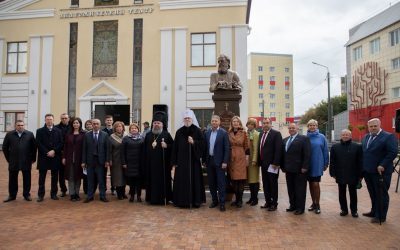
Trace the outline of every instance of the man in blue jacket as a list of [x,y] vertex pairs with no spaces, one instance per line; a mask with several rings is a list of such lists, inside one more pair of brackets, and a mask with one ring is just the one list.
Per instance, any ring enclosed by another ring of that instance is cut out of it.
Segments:
[[[372,218],[371,222],[374,223],[385,222],[389,204],[389,199],[388,190],[390,186],[392,173],[393,173],[393,161],[397,155],[398,148],[398,144],[395,136],[381,129],[381,122],[378,118],[374,118],[368,121],[368,127],[369,133],[365,135],[362,141],[363,153],[363,167],[364,177],[366,182],[372,205],[371,211],[362,215]],[[379,180],[383,178],[383,182]]]
[[[226,179],[225,175],[229,159],[230,149],[229,139],[227,133],[224,129],[220,127],[220,117],[214,114],[211,119],[211,124],[212,128],[206,132],[206,147],[205,154],[203,158],[207,167],[207,172],[210,192],[212,196],[212,204],[208,207],[213,208],[219,205],[221,212],[225,211],[225,197]],[[218,189],[218,195],[216,194]]]

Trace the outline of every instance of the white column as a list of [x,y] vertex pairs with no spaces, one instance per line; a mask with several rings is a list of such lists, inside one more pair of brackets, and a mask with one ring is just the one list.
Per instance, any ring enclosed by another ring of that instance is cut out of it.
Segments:
[[175,88],[174,109],[175,113],[174,121],[174,125],[173,132],[179,129],[182,122],[182,118],[181,115],[185,110],[187,106],[187,84],[186,71],[187,73],[186,66],[186,35],[187,33],[186,28],[175,29]]
[[236,62],[234,70],[238,73],[240,79],[243,86],[242,93],[242,100],[240,106],[240,117],[245,121],[248,117],[248,90],[249,88],[247,84],[247,45],[248,25],[236,25],[235,28],[235,62]]
[[232,54],[233,50],[232,31],[232,26],[224,25],[226,26],[220,26],[220,54],[224,54],[228,56],[231,60],[233,59]]
[[[172,98],[172,28],[166,28],[161,30],[161,48],[160,63],[161,61],[160,70],[160,104],[168,105],[169,110],[171,110]],[[171,128],[171,119],[169,119],[168,127]]]
[[91,101],[89,100],[84,99],[80,99],[79,102],[79,117],[84,121],[91,119]]
[[28,123],[27,129],[35,132],[38,127],[42,127],[40,125],[40,121],[44,121],[44,116],[39,116],[39,80],[40,60],[41,40],[39,36],[30,36],[29,63],[29,69],[28,92],[28,110],[27,115]]
[[41,77],[41,106],[40,117],[44,117],[46,113],[51,113],[51,95],[52,73],[52,67],[53,45],[53,36],[46,36],[42,38],[43,44],[42,56]]

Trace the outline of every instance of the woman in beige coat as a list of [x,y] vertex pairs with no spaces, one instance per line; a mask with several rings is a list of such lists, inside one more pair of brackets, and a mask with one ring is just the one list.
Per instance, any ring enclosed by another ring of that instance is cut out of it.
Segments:
[[255,129],[257,126],[257,120],[253,118],[249,118],[246,124],[247,129],[248,127],[247,133],[249,140],[249,157],[247,173],[247,182],[248,180],[251,195],[250,200],[245,203],[252,205],[253,206],[258,204],[259,179],[259,167],[257,163],[258,151],[259,132]]
[[247,134],[244,130],[241,120],[238,116],[234,116],[231,121],[229,132],[229,139],[231,147],[231,152],[230,156],[231,158],[229,167],[228,165],[228,170],[231,178],[236,200],[230,204],[233,206],[242,207],[242,200],[244,189],[244,185],[246,181],[247,177],[247,167],[248,163],[246,159],[246,152],[249,148],[249,144]]

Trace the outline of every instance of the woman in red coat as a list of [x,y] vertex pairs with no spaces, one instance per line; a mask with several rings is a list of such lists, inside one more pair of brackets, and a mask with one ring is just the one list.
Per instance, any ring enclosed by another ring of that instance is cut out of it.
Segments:
[[82,148],[84,136],[85,133],[82,129],[82,122],[80,118],[73,118],[71,122],[73,128],[66,135],[64,139],[64,146],[62,162],[64,166],[65,170],[65,177],[68,181],[69,190],[70,196],[71,201],[76,201],[80,200],[79,194],[81,182],[82,177],[83,173],[81,166],[82,158]]

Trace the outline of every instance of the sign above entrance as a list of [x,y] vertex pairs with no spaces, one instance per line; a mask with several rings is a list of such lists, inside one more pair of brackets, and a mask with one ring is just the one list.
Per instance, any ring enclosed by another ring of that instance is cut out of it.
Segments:
[[127,7],[122,7],[110,9],[108,8],[103,10],[95,9],[75,9],[77,10],[68,9],[60,10],[60,15],[59,15],[61,19],[76,18],[87,17],[110,16],[136,15],[146,14],[150,14],[154,11],[154,7],[137,7],[125,6]]

